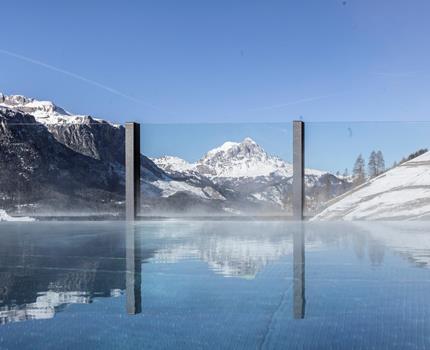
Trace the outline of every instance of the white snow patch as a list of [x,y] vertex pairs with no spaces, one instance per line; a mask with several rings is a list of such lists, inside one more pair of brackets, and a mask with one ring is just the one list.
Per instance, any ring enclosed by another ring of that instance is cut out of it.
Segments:
[[173,156],[162,156],[164,157],[155,158],[151,158],[152,161],[159,167],[164,170],[168,172],[182,172],[194,169],[195,165],[196,164],[190,163],[189,163],[185,160],[181,158]]
[[164,197],[168,197],[178,192],[186,192],[191,193],[199,197],[207,199],[208,197],[204,191],[201,188],[190,185],[186,182],[174,181],[175,180],[170,181],[165,181],[159,180],[152,183],[162,191],[161,196]]
[[7,214],[5,210],[0,209],[0,221],[34,221],[34,219],[29,217],[13,217]]

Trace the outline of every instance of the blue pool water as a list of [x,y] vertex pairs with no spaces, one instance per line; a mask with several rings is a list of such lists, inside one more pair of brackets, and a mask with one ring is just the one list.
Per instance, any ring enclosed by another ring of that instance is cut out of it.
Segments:
[[120,222],[0,223],[0,349],[162,349],[166,348],[183,349],[421,349],[430,348],[430,223],[313,223],[271,222],[155,221],[128,225]]

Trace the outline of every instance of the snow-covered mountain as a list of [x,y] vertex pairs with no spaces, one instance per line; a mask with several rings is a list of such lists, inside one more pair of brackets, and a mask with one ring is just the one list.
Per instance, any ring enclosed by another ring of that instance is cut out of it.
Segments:
[[[85,213],[116,212],[124,205],[124,147],[125,131],[123,127],[92,116],[75,115],[49,101],[40,101],[20,95],[0,95],[0,184],[0,209],[7,209],[11,214],[32,215],[42,211],[46,214],[56,210],[65,213],[81,211]],[[246,138],[241,142],[228,142],[208,152],[197,162],[191,163],[176,157],[166,156],[152,160],[142,155],[142,207],[145,214],[152,215],[191,214],[256,214],[260,215],[285,213],[291,209],[292,165],[268,153],[252,139]],[[334,197],[349,188],[349,182],[325,172],[307,169],[306,174],[308,209],[314,209],[325,200]]]
[[419,219],[426,219],[430,218],[430,152],[427,152],[384,173],[334,200],[331,205],[314,218],[314,220],[396,220]]
[[253,177],[276,175],[285,177],[292,176],[292,166],[275,156],[271,156],[264,151],[262,147],[249,137],[239,143],[235,142],[226,142],[221,146],[211,150],[204,155],[197,163],[197,168],[199,172],[213,178],[230,178]]
[[[259,205],[264,203],[272,213],[291,210],[291,191],[293,171],[291,164],[275,156],[269,154],[251,138],[247,137],[240,142],[229,141],[207,152],[201,159],[194,163],[190,163],[183,159],[171,156],[165,156],[153,159],[154,163],[170,175],[178,175],[201,176],[210,180],[218,187],[223,189],[224,196],[234,195],[243,202],[238,206],[250,205],[256,205],[256,210],[261,212]],[[320,195],[324,191],[328,198],[332,198],[350,186],[349,182],[323,171],[312,169],[305,169],[305,184],[307,188],[308,209],[314,209],[322,203]],[[236,207],[229,207],[234,213],[241,210]]]
[[[292,177],[293,173],[292,165],[276,156],[270,155],[250,137],[246,137],[242,142],[226,142],[220,146],[209,151],[196,163],[190,163],[183,159],[172,156],[166,156],[152,159],[159,167],[168,172],[197,172],[215,180],[221,178],[252,178],[264,176]],[[306,169],[306,175],[321,176],[328,173],[323,171],[312,169]]]

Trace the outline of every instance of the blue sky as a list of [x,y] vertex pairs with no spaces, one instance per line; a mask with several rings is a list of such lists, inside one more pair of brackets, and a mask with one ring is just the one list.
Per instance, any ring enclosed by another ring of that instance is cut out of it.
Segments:
[[[51,100],[73,112],[89,114],[119,122],[135,120],[145,123],[215,122],[220,123],[269,122],[283,123],[300,118],[306,121],[430,121],[430,88],[429,1],[372,0],[222,1],[183,0],[179,1],[82,1],[64,2],[40,0],[36,1],[2,2],[2,38],[0,46],[0,91],[9,94],[20,94]],[[314,160],[312,166],[331,168],[331,160],[324,154]],[[208,131],[209,136],[196,153],[202,153],[211,147],[214,136]],[[336,148],[335,132],[328,130],[325,145]],[[285,147],[268,142],[264,147],[281,154]],[[365,154],[368,140],[363,139],[352,153],[362,149]],[[183,156],[192,154],[191,147],[181,143]],[[396,123],[394,134],[402,132],[402,127]],[[413,142],[427,147],[425,138],[418,141]],[[193,136],[184,129],[184,139]],[[398,154],[407,153],[408,144]],[[166,147],[160,145],[155,154]],[[170,147],[170,154],[179,148]],[[347,166],[339,163],[339,169]]]

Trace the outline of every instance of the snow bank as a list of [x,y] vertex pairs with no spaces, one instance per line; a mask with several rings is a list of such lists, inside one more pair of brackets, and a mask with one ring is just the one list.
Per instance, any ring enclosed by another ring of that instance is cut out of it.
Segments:
[[0,209],[0,222],[3,221],[34,221],[34,219],[29,217],[12,217],[8,215],[5,211]]

